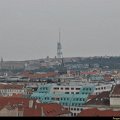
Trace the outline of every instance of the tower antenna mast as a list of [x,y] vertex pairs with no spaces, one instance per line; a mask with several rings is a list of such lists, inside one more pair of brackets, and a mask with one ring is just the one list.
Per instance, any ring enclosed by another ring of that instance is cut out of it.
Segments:
[[57,43],[57,58],[62,58],[62,51],[61,38],[61,32],[59,28],[59,41]]

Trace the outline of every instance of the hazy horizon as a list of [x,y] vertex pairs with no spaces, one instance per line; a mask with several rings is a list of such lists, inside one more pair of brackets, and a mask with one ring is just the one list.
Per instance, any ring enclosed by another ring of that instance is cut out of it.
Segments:
[[120,26],[119,22],[120,20],[120,0],[62,0],[0,0],[0,56],[6,61],[16,60],[19,61],[37,59],[46,58],[48,55],[51,59],[55,57],[57,53],[57,47],[58,37],[59,28],[61,28],[61,39],[63,55],[65,57],[78,57],[101,56],[120,56],[119,52]]

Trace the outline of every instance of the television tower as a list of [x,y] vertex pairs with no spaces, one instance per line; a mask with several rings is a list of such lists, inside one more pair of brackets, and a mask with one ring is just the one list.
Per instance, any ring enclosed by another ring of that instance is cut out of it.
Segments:
[[61,38],[61,32],[59,28],[59,42],[57,42],[57,58],[62,58],[62,51]]
[[1,57],[0,67],[2,71],[3,65],[3,58]]

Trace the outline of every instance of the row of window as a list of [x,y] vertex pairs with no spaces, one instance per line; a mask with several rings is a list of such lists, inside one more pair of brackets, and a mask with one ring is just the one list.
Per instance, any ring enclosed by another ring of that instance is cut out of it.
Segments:
[[68,103],[61,103],[61,105],[66,106],[81,106],[83,104],[77,103],[72,103],[71,105]]
[[38,89],[42,90],[48,90],[48,88],[46,87],[42,87]]
[[102,90],[107,88],[105,87],[98,87],[100,88],[96,88],[96,90]]
[[49,100],[49,97],[46,97],[43,99],[48,100]]
[[0,90],[0,92],[22,92],[22,90],[10,89],[4,89]]
[[83,109],[81,108],[69,108],[72,110],[77,111],[81,111]]
[[[59,88],[60,87],[55,87],[54,90],[61,90],[59,89],[63,90],[63,87]],[[90,90],[91,91],[93,89],[89,88],[83,88],[83,90],[88,90],[86,91]],[[71,88],[71,90],[80,90],[80,88]],[[68,87],[66,87],[65,90],[70,90],[70,88]]]
[[[76,92],[71,92],[71,94],[79,94],[79,92],[74,93]],[[70,94],[70,92],[65,92],[65,94]]]
[[82,92],[82,95],[85,95],[86,93],[86,95],[91,93],[88,93]]
[[[85,98],[73,98],[73,101],[85,101]],[[72,98],[68,99],[70,98],[61,98],[61,100],[67,100],[67,101],[71,99]]]
[[[63,90],[63,87],[59,88],[60,87],[55,87],[54,90],[61,90],[59,89]],[[80,90],[80,88],[71,88],[71,90]],[[66,87],[65,90],[70,90],[70,88],[68,87]]]
[[73,98],[74,101],[85,101],[85,98]]
[[77,116],[77,113],[71,113],[71,116]]
[[[71,98],[52,98],[46,97],[43,99],[47,100],[51,100],[49,99],[53,100],[57,100],[57,101],[61,100],[64,101],[62,100],[67,101],[71,100]],[[73,101],[85,101],[85,98],[73,98]],[[33,97],[39,99],[41,98],[39,97]]]
[[82,89],[87,91],[90,90],[91,91],[93,89],[89,88],[84,88]]

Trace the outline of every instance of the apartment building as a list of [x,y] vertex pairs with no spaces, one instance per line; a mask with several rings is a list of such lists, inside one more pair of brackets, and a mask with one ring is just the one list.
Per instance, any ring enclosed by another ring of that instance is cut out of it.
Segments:
[[0,96],[13,96],[11,95],[18,94],[27,95],[27,91],[25,87],[24,89],[24,85],[10,84],[0,84]]

